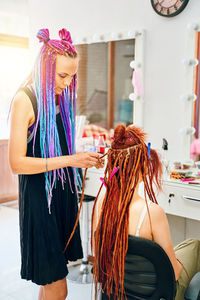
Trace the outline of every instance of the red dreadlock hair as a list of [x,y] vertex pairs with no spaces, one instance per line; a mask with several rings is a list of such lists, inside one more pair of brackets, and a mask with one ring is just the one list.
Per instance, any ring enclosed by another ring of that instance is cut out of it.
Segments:
[[[125,258],[128,247],[128,236],[129,208],[135,189],[141,176],[144,183],[144,187],[145,201],[147,195],[151,201],[157,203],[153,187],[153,182],[159,190],[161,188],[161,184],[159,180],[162,174],[162,169],[160,160],[155,150],[151,149],[149,158],[147,147],[145,143],[145,138],[146,134],[139,128],[134,126],[125,127],[122,123],[115,128],[114,135],[114,139],[107,154],[107,166],[105,172],[104,179],[107,189],[102,204],[100,215],[95,233],[95,239],[92,231],[92,246],[95,258],[94,263],[93,270],[95,286],[95,300],[97,293],[97,284],[100,283],[102,290],[106,292],[110,299],[110,294],[115,294],[115,299],[122,299],[126,298],[124,288],[124,274]],[[103,185],[103,183],[95,200],[92,217],[92,230],[93,228],[93,217],[97,199]],[[115,167],[119,168],[115,175],[109,180],[111,174]]]

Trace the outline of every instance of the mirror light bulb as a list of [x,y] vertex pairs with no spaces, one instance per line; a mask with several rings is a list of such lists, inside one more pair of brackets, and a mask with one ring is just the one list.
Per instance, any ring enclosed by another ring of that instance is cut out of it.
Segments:
[[117,40],[118,38],[118,34],[116,32],[112,32],[111,35],[111,36],[113,40]]
[[132,93],[129,95],[129,99],[132,101],[139,100],[140,98],[140,96],[134,93]]
[[101,37],[97,34],[94,34],[93,37],[93,41],[95,42],[99,40],[100,38]]
[[182,62],[184,65],[193,66],[197,66],[198,64],[198,59],[194,58],[184,58],[182,61]]
[[137,62],[134,60],[130,62],[130,66],[132,69],[136,69],[142,66],[141,65],[141,64]]
[[195,101],[197,98],[198,97],[194,94],[187,94],[189,95],[183,94],[185,95],[181,95],[180,98],[182,101]]
[[199,25],[196,23],[189,23],[187,26],[188,29],[196,31],[199,31],[200,29]]
[[196,129],[193,127],[187,127],[183,128],[180,128],[179,132],[181,133],[179,134],[186,135],[193,135],[195,133]]
[[135,32],[131,31],[128,31],[127,36],[130,38],[134,38],[135,36]]

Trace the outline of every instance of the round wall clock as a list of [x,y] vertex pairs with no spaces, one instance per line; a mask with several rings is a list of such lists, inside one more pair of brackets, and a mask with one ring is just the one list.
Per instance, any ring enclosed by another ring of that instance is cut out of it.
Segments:
[[182,12],[184,8],[185,8],[189,1],[190,0],[151,0],[151,3],[153,8],[159,15],[167,17],[172,17],[177,15],[181,12]]

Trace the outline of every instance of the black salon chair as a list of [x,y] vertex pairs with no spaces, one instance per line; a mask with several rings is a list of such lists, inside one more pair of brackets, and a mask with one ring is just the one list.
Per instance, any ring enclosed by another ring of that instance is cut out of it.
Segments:
[[[139,237],[129,236],[128,249],[125,261],[125,271],[124,284],[126,296],[127,300],[172,300],[175,298],[176,290],[176,284],[174,271],[171,263],[167,255],[163,249],[156,243],[152,241]],[[106,290],[102,295],[102,300],[108,300],[109,298],[106,294]],[[110,300],[114,300],[113,294],[110,298]]]

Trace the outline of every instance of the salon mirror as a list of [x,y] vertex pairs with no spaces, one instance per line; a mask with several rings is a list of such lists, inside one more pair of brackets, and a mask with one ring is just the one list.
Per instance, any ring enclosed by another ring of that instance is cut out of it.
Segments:
[[75,45],[80,55],[79,69],[78,70],[77,109],[77,115],[86,115],[88,122],[108,129],[114,128],[119,123],[123,123],[127,125],[133,123],[134,101],[129,100],[129,94],[133,92],[133,86],[131,81],[132,77],[133,69],[130,68],[130,62],[135,59],[135,39],[126,39],[122,40]]

